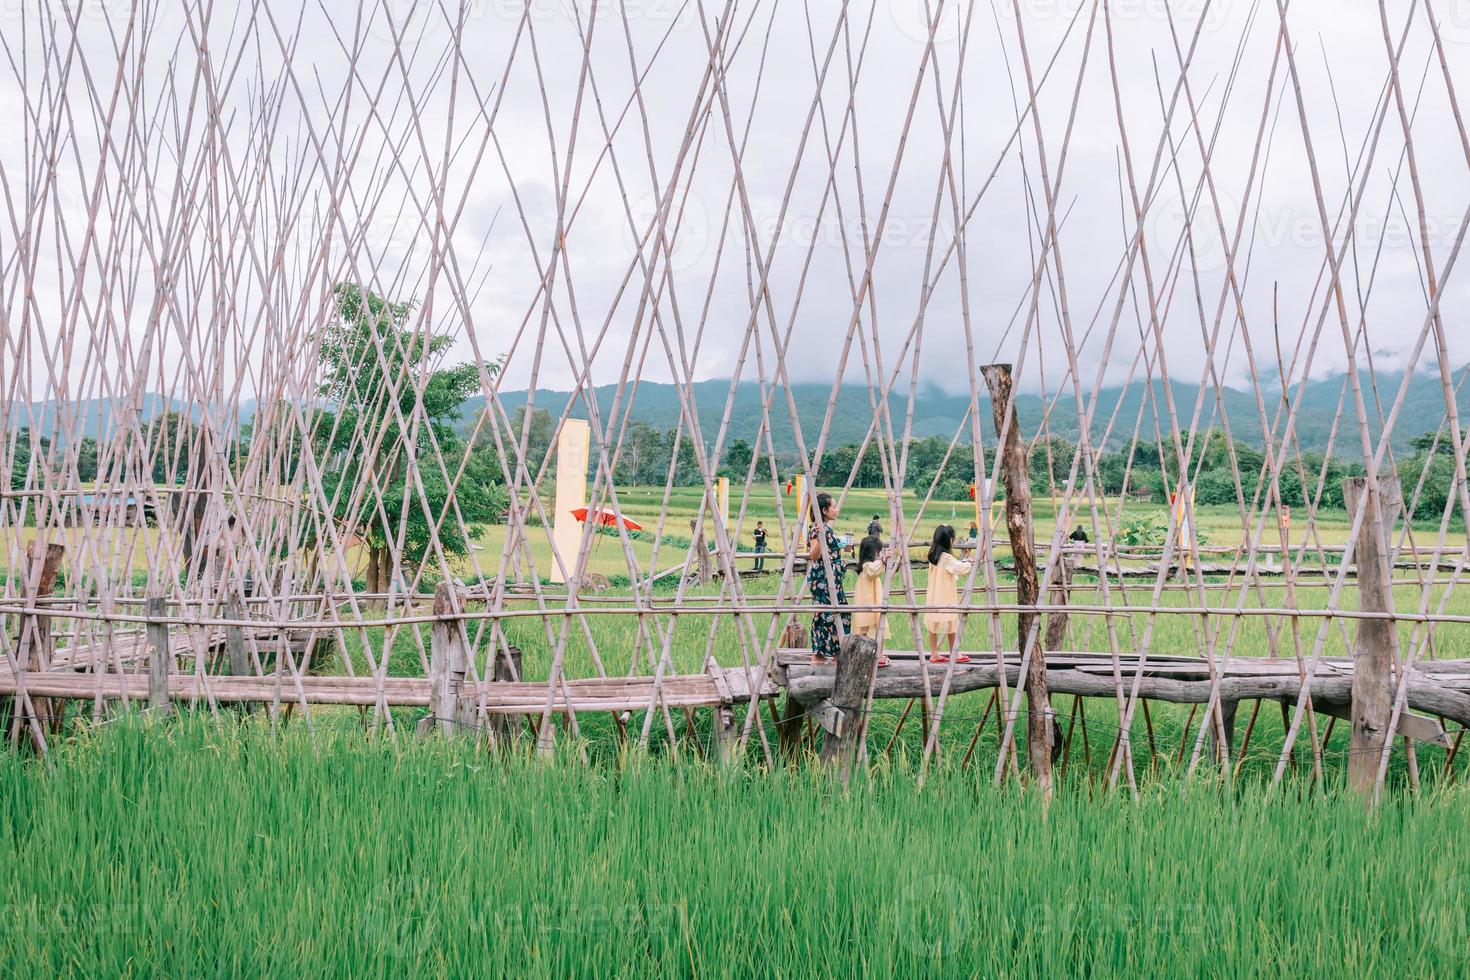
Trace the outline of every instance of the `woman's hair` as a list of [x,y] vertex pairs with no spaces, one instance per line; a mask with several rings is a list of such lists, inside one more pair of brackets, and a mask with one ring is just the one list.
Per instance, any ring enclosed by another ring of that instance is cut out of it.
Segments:
[[952,526],[941,523],[936,528],[931,539],[931,546],[928,553],[928,563],[932,565],[938,565],[943,555],[951,552],[955,537],[955,532]]
[[818,522],[827,509],[831,507],[833,503],[833,498],[831,494],[827,492],[820,492],[816,494],[816,511],[811,516],[812,520],[814,524]]
[[858,556],[859,566],[879,559],[883,549],[882,539],[876,535],[868,535],[861,540],[859,544]]

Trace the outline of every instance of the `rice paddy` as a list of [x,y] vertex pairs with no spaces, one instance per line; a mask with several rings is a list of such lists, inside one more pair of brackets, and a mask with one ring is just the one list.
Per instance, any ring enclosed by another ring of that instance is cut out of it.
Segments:
[[[997,786],[1002,710],[989,690],[950,696],[933,758],[924,761],[922,708],[896,700],[875,704],[868,720],[866,764],[845,787],[809,755],[821,737],[808,719],[800,758],[780,759],[773,704],[735,709],[750,736],[736,765],[717,765],[709,712],[654,712],[647,746],[638,744],[646,713],[581,715],[575,730],[559,718],[552,756],[536,755],[529,721],[510,744],[412,738],[424,710],[393,708],[386,725],[370,711],[313,704],[282,718],[195,706],[166,719],[80,707],[44,760],[20,751],[1,752],[0,963],[10,975],[464,976],[1011,975],[1464,975],[1470,886],[1470,796],[1456,751],[1427,743],[1394,749],[1385,803],[1373,811],[1342,791],[1349,727],[1317,716],[1321,769],[1305,731],[1279,785],[1273,785],[1287,724],[1276,704],[1242,704],[1231,775],[1210,763],[1199,710],[1155,701],[1134,714],[1128,736],[1133,763],[1110,785],[1121,720],[1115,702],[1055,697],[1063,738],[1057,798],[1046,813],[1019,773]],[[1109,651],[1109,622],[1121,648],[1199,655],[1206,640],[1200,617],[1148,611],[1198,606],[1201,593],[1169,588],[1155,597],[1153,578],[1109,583],[1079,574],[1070,601],[1110,611],[1073,614],[1064,649]],[[1289,594],[1275,579],[1245,592],[1227,575],[1205,578],[1217,656],[1310,655],[1321,621],[1308,617],[1230,616],[1234,609],[1327,609],[1329,590],[1313,582]],[[700,673],[707,654],[729,669],[761,658],[771,614],[718,617],[689,608],[651,621],[668,633],[671,672]],[[663,640],[640,642],[634,617],[591,615],[569,631],[562,666],[569,677],[650,673]],[[363,672],[386,653],[394,676],[425,674],[430,630],[424,624],[353,629],[311,665],[316,674]],[[524,678],[548,678],[557,622],[510,618],[502,628],[524,655]],[[1012,642],[1013,616],[970,615],[960,647],[977,651]],[[1445,625],[1425,657],[1470,657],[1470,634]],[[1219,541],[1239,536],[1238,515],[1206,508],[1199,521]],[[625,495],[629,516],[657,523],[659,490]],[[593,553],[593,570],[626,571],[619,543],[609,536]],[[884,505],[857,492],[842,520],[855,530]],[[1337,621],[1323,635],[1324,655],[1346,654],[1353,624]],[[1416,609],[1425,595],[1401,570],[1396,606]],[[729,600],[719,581],[684,587],[686,600]],[[778,576],[742,580],[749,601],[776,593]],[[915,645],[910,618],[893,613],[891,646]],[[489,528],[479,545],[498,557],[505,528]],[[1342,543],[1347,526],[1319,524],[1323,544]],[[682,558],[685,540],[661,546],[659,566]],[[1014,602],[1013,577],[1001,571],[999,605]],[[137,551],[156,546],[157,529],[138,530]],[[1470,615],[1460,588],[1443,611]],[[699,492],[673,494],[693,517]],[[655,600],[672,599],[674,577],[655,589]],[[634,553],[652,559],[652,540],[640,536]],[[1408,650],[1414,626],[1400,623],[1400,643]],[[1055,517],[1043,500],[1039,535]],[[473,636],[483,664],[488,637]],[[1448,583],[1430,589],[1434,610]]]
[[1066,783],[1047,816],[1016,784],[996,789],[982,770],[942,767],[921,789],[904,766],[880,766],[845,790],[815,769],[767,772],[668,765],[627,753],[608,766],[583,766],[566,751],[547,761],[488,754],[460,743],[368,740],[342,726],[273,735],[258,725],[218,726],[187,718],[157,723],[133,717],[77,734],[45,761],[0,754],[0,801],[7,830],[0,843],[0,960],[10,975],[498,976],[1205,975],[1464,975],[1470,797],[1460,788],[1394,798],[1377,810],[1291,782],[1273,799],[1255,782],[1225,788],[1210,780],[1153,784],[1139,799],[1089,797],[1085,782]]

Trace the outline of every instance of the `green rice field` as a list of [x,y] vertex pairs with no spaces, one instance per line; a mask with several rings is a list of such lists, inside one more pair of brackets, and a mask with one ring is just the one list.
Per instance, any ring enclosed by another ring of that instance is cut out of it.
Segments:
[[[1133,761],[1110,787],[1110,763],[1123,723],[1112,700],[1054,698],[1064,734],[1057,797],[1047,813],[1019,773],[996,784],[1004,712],[990,690],[950,696],[933,758],[924,761],[921,708],[902,701],[877,702],[868,720],[867,762],[845,787],[811,757],[819,737],[809,719],[799,757],[779,755],[773,704],[735,712],[750,736],[735,765],[717,764],[708,711],[557,718],[552,756],[536,756],[529,722],[509,745],[412,737],[423,710],[395,709],[385,718],[349,707],[313,706],[279,718],[200,706],[164,720],[76,707],[47,757],[1,750],[0,972],[17,976],[466,976],[1037,976],[1465,975],[1470,966],[1470,758],[1436,744],[1394,747],[1384,804],[1373,810],[1342,790],[1349,726],[1314,715],[1320,769],[1306,729],[1276,785],[1286,723],[1278,704],[1242,703],[1231,775],[1212,763],[1197,709],[1158,702],[1136,712],[1127,734]],[[1167,588],[1155,599],[1153,578],[1102,584],[1080,573],[1070,602],[1108,612],[1073,612],[1064,649],[1107,652],[1110,648],[1201,655],[1208,628],[1218,656],[1311,655],[1323,619],[1231,614],[1238,609],[1325,610],[1328,588],[1271,582],[1244,594],[1226,575],[1208,576],[1204,594]],[[547,679],[559,630],[568,628],[564,666],[568,677],[651,673],[664,644],[641,642],[634,616],[589,614],[584,620],[505,619],[506,639],[523,650],[525,679]],[[700,673],[708,653],[728,669],[755,660],[787,617],[665,611],[647,622],[669,633],[670,672]],[[386,655],[392,675],[419,676],[427,667],[427,625],[352,627],[311,665],[318,674],[363,673]],[[978,652],[1013,642],[1013,615],[970,614],[960,646]],[[1470,658],[1470,627],[1437,627],[1429,658]],[[1239,532],[1238,514],[1204,510],[1199,520],[1219,541]],[[599,539],[593,569],[626,572],[617,539]],[[882,500],[849,501],[838,530],[858,530]],[[1353,624],[1328,622],[1323,652],[1346,655]],[[915,646],[913,621],[893,612],[890,649]],[[1419,609],[1424,594],[1401,569],[1396,608]],[[775,596],[777,575],[742,580],[749,603]],[[629,515],[656,522],[659,502],[628,492]],[[692,601],[730,599],[717,582],[684,589]],[[1443,611],[1470,616],[1470,590],[1459,586]],[[700,502],[690,491],[668,524],[681,527]],[[1346,540],[1346,522],[1321,526],[1324,544]],[[481,539],[486,561],[498,560],[497,527]],[[490,638],[470,621],[482,669]],[[1000,606],[1014,602],[1012,577],[1000,573]],[[1449,575],[1430,587],[1430,611],[1438,611]],[[654,589],[655,603],[674,599],[677,577]],[[682,546],[662,546],[658,566],[678,561]],[[1213,615],[1171,614],[1204,601]],[[619,604],[618,586],[590,604]],[[1025,766],[1023,718],[1016,763]]]
[[0,848],[0,960],[10,976],[861,976],[1461,976],[1467,968],[1466,917],[1470,902],[1470,794],[1459,788],[1392,798],[1378,810],[1291,781],[1272,799],[1255,783],[1228,789],[1208,780],[1152,784],[1135,804],[1123,796],[1091,798],[1084,782],[1067,782],[1048,813],[1014,784],[994,789],[986,772],[955,767],[935,772],[921,789],[905,768],[880,766],[845,789],[810,766],[791,772],[669,765],[628,754],[605,766],[583,766],[565,753],[546,761],[490,755],[458,743],[367,740],[343,728],[272,735],[260,727],[127,719],[75,735],[45,763],[13,753],[0,754],[0,798],[6,830]]

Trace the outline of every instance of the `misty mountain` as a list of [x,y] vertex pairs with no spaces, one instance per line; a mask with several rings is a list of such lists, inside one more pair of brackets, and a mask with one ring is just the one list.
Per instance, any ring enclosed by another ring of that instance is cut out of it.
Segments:
[[[1176,382],[1167,387],[1158,381],[1103,390],[1094,409],[1092,437],[1113,449],[1127,444],[1136,436],[1147,443],[1170,433],[1169,394],[1182,432],[1189,429],[1199,395],[1199,386]],[[1359,454],[1356,415],[1345,374],[1292,387],[1288,394],[1297,408],[1297,434],[1305,450],[1327,450],[1335,416],[1343,414],[1331,451],[1350,457]],[[792,403],[807,450],[814,448],[833,394],[831,387],[817,382],[770,390],[771,437],[778,453],[789,454],[797,448]],[[81,435],[101,439],[112,430],[113,403],[105,398],[67,402],[12,403],[5,424],[13,431],[32,425],[49,436],[66,430],[74,416]],[[1446,412],[1438,372],[1422,371],[1415,375],[1394,433],[1395,450],[1405,450],[1413,437],[1440,427]],[[1212,390],[1206,390],[1199,428],[1229,428],[1236,440],[1258,446],[1263,442],[1261,418],[1253,392],[1225,388],[1220,409]],[[969,398],[930,387],[920,390],[914,402],[912,432],[915,437],[936,436],[949,440],[965,421]],[[1024,433],[1035,435],[1045,418],[1052,434],[1076,442],[1079,427],[1075,398],[1069,390],[1060,398],[1024,392],[1017,400]],[[876,412],[867,387],[847,385],[837,393],[828,432],[828,447],[864,441]],[[679,390],[674,384],[639,382],[627,408],[629,418],[663,430],[678,425],[680,417]],[[730,413],[730,437],[756,442],[763,413],[759,384],[744,381],[736,386]],[[692,392],[704,437],[713,442],[731,392],[729,380],[695,382]],[[1379,411],[1390,412],[1403,375],[1381,375],[1374,386],[1365,375],[1363,388],[1374,439],[1381,430]],[[167,411],[182,411],[198,421],[200,406],[150,392],[143,396],[142,423]],[[572,396],[568,391],[536,390],[534,406],[558,416]],[[895,433],[901,434],[908,411],[908,393],[895,391],[887,401]],[[1285,424],[1274,417],[1285,409],[1279,385],[1262,392],[1279,442]],[[484,399],[477,395],[463,405],[461,427],[467,431],[483,409]],[[596,388],[596,402],[603,417],[612,408],[617,389],[612,385]],[[500,399],[510,414],[528,402],[528,391],[503,392]],[[989,400],[983,397],[977,402],[983,435],[993,437]],[[242,425],[254,416],[255,401],[242,401],[236,419]],[[1462,419],[1470,412],[1470,393],[1460,391],[1459,408]],[[578,397],[573,417],[587,418],[586,404]]]
[[[1200,392],[1196,384],[1154,382],[1102,390],[1093,411],[1091,437],[1111,449],[1139,440],[1170,439],[1169,394],[1182,433],[1190,429]],[[1304,450],[1328,450],[1334,421],[1340,410],[1343,418],[1330,448],[1336,454],[1357,456],[1360,444],[1353,398],[1345,374],[1292,387],[1288,394],[1297,411],[1296,432]],[[807,450],[814,448],[833,394],[831,387],[816,383],[801,383],[771,392],[771,437],[778,453],[792,452],[798,444],[790,406],[793,401]],[[1264,443],[1261,416],[1254,392],[1227,388],[1219,400],[1209,387],[1201,404],[1199,429],[1228,427],[1235,440],[1257,446]],[[1393,434],[1395,450],[1404,450],[1415,436],[1438,429],[1445,417],[1443,392],[1437,372],[1420,372],[1416,374]],[[912,435],[951,438],[967,418],[969,398],[932,388],[921,389],[914,400]],[[1024,433],[1036,434],[1045,420],[1052,434],[1076,442],[1080,428],[1075,396],[1068,390],[1062,398],[1023,392],[1016,401]],[[866,386],[844,386],[837,394],[828,431],[828,447],[864,441],[876,412]],[[664,429],[678,425],[680,417],[680,395],[675,385],[640,382],[628,413],[631,419]],[[730,412],[730,437],[756,442],[764,412],[758,383],[737,384]],[[730,393],[729,380],[696,382],[692,394],[705,440],[711,443],[719,429]],[[1277,443],[1284,432],[1287,407],[1278,384],[1261,392]],[[1379,376],[1376,387],[1384,417],[1391,411],[1403,374]],[[564,391],[536,390],[534,406],[558,416],[572,396]],[[893,392],[887,404],[895,434],[901,434],[908,410],[907,392]],[[1364,377],[1364,396],[1375,441],[1382,428],[1373,385]],[[989,399],[982,396],[978,403],[982,433],[987,439],[994,435]],[[596,403],[602,416],[611,409],[617,389],[606,385],[596,389]],[[527,391],[501,393],[506,412],[513,414],[527,401]],[[465,426],[471,425],[484,405],[478,396],[465,404]],[[1462,420],[1470,408],[1470,392],[1459,392],[1459,410]],[[579,398],[572,416],[587,418],[585,402]]]

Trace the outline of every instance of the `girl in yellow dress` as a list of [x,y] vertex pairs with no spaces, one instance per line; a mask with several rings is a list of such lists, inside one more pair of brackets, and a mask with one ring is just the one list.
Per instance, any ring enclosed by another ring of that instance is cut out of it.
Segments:
[[[958,578],[970,574],[972,563],[958,559],[951,553],[956,535],[953,527],[940,523],[933,534],[928,556],[929,568],[926,596],[927,606],[955,606],[958,602]],[[925,623],[929,638],[931,664],[942,664],[950,662],[949,652],[953,649],[958,623],[958,613],[952,609],[936,609],[925,613]],[[954,663],[969,663],[969,655],[959,654],[954,657]],[[946,653],[940,653],[941,640]]]
[[[883,584],[887,568],[887,555],[880,537],[870,534],[860,542],[858,552],[858,570],[855,605],[881,607],[886,605]],[[853,631],[855,635],[867,636],[882,644],[889,632],[886,620],[880,610],[864,610],[853,613]],[[889,666],[889,659],[880,653],[877,663],[878,668]]]

